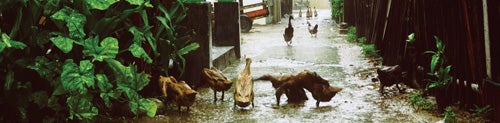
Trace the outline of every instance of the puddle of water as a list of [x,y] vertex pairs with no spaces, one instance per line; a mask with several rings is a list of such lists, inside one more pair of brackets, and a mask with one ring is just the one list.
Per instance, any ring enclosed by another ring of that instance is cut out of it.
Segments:
[[[440,119],[427,113],[414,111],[406,102],[407,94],[401,94],[395,89],[387,88],[388,96],[381,96],[378,92],[379,84],[370,80],[377,75],[369,73],[363,74],[354,74],[360,71],[373,68],[361,55],[361,48],[345,41],[345,37],[331,28],[331,21],[319,18],[308,20],[312,23],[321,23],[318,25],[329,25],[319,27],[320,32],[317,38],[311,38],[307,30],[306,19],[292,20],[296,29],[293,46],[286,46],[283,40],[282,33],[287,23],[262,26],[255,26],[254,32],[242,34],[245,43],[241,48],[244,55],[253,59],[251,73],[254,78],[267,74],[275,75],[296,74],[304,70],[314,71],[330,82],[331,85],[345,88],[328,102],[321,102],[320,107],[316,107],[316,102],[307,90],[306,95],[310,98],[302,103],[287,103],[286,96],[282,96],[280,106],[276,106],[275,90],[269,81],[254,81],[255,107],[234,108],[232,90],[225,92],[225,100],[213,103],[213,91],[209,88],[201,88],[198,92],[196,103],[191,107],[191,111],[178,113],[176,106],[170,106],[166,113],[154,118],[143,117],[138,121],[151,122],[245,122],[251,123],[258,122],[275,122],[279,123],[300,122],[434,122]],[[227,77],[234,80],[244,67],[244,62],[238,61],[222,71]],[[328,16],[330,11],[324,9],[319,15]]]

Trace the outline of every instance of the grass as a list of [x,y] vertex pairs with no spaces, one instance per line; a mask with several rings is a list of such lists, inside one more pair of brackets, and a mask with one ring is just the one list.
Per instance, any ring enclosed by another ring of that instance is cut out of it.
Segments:
[[356,28],[352,26],[348,28],[347,39],[348,42],[355,43],[362,48],[363,53],[366,57],[376,59],[374,60],[381,62],[383,58],[378,55],[379,50],[377,50],[374,44],[367,44],[367,39],[364,37],[360,37],[359,39],[356,35]]
[[352,42],[356,42],[357,38],[356,33],[356,28],[352,26],[348,28],[347,39],[347,41]]
[[427,98],[423,97],[423,92],[421,90],[417,90],[416,93],[411,94],[408,101],[413,108],[417,110],[422,110],[420,109],[427,110],[433,110],[437,109],[436,105],[429,101]]

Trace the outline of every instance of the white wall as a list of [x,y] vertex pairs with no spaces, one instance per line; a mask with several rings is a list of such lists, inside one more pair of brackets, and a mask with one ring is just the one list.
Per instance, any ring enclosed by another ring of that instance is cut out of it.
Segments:
[[[309,0],[310,3],[310,6],[311,8],[316,7],[318,9],[330,9],[330,4],[329,0]],[[293,0],[295,1],[293,2],[302,1],[300,0]],[[309,1],[307,0],[302,0],[303,1]]]

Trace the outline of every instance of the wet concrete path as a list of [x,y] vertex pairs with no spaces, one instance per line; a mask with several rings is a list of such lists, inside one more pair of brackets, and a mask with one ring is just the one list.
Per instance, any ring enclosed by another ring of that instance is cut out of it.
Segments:
[[[254,78],[267,74],[277,75],[296,74],[304,70],[314,71],[330,82],[330,85],[345,88],[340,92],[329,102],[321,102],[319,108],[315,107],[315,102],[310,93],[306,91],[309,100],[298,104],[286,103],[286,95],[282,97],[279,108],[276,104],[275,91],[269,81],[255,81],[254,85],[255,99],[255,108],[250,106],[242,109],[233,107],[233,101],[232,88],[226,92],[224,100],[213,103],[213,91],[209,88],[201,88],[198,92],[197,99],[190,112],[177,113],[177,108],[173,107],[164,114],[152,119],[146,119],[146,121],[188,122],[305,122],[422,122],[434,122],[440,119],[423,112],[418,112],[413,110],[406,100],[409,94],[398,94],[397,89],[386,89],[390,96],[381,96],[377,91],[379,86],[379,82],[372,82],[371,78],[377,76],[369,69],[374,67],[363,58],[360,47],[349,43],[345,39],[346,35],[339,35],[338,31],[330,17],[330,10],[319,10],[319,16],[309,20],[304,17],[298,17],[295,12],[295,19],[291,21],[295,29],[292,46],[287,46],[283,38],[283,34],[288,22],[288,18],[283,18],[281,24],[255,25],[251,32],[242,34],[242,55],[254,59],[250,69]],[[245,64],[242,59],[222,71],[225,75],[234,80],[243,69]],[[311,37],[308,31],[307,20],[313,25],[318,23],[319,29],[317,38]],[[220,98],[220,92],[216,97]],[[407,92],[412,91],[407,88]]]

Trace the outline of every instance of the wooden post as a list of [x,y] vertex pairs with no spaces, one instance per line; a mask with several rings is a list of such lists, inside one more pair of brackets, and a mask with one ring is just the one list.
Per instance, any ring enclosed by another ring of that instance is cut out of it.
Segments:
[[488,79],[492,79],[491,66],[491,62],[490,45],[489,28],[488,20],[487,1],[488,0],[482,0],[483,14],[484,33],[485,43],[484,42],[485,48],[485,53],[486,61],[485,59],[486,65],[486,71]]
[[214,16],[215,14],[214,40],[213,44],[216,46],[234,46],[235,53],[237,58],[241,58],[240,47],[240,23],[239,25],[240,19],[240,7],[238,2],[217,2],[216,4],[215,2]]
[[184,74],[180,78],[180,80],[184,80],[189,84],[191,84],[199,82],[203,68],[207,68],[210,67],[211,61],[210,57],[211,53],[210,48],[211,50],[211,44],[212,40],[211,35],[212,35],[211,22],[211,4],[206,2],[199,3],[185,3],[185,6],[188,8],[186,17],[181,24],[185,26],[189,29],[193,29],[195,31],[195,35],[192,37],[192,41],[196,42],[201,46],[197,50],[193,51],[183,56],[186,60],[186,64]]

